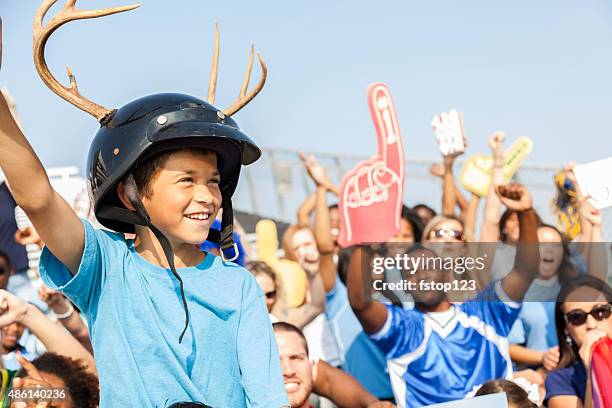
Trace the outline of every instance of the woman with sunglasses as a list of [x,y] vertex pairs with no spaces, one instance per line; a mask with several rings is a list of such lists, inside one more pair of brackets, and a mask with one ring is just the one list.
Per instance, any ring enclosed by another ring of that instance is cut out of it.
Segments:
[[540,244],[540,262],[538,276],[532,283],[525,297],[525,302],[519,316],[512,329],[509,339],[511,343],[510,354],[514,362],[520,367],[524,366],[537,369],[544,375],[549,371],[557,367],[559,356],[558,345],[554,328],[554,302],[562,286],[566,285],[581,273],[581,269],[585,269],[589,275],[601,278],[607,276],[606,266],[600,263],[606,255],[599,244],[602,240],[601,227],[601,213],[584,200],[581,206],[581,225],[587,225],[589,232],[588,243],[584,245],[583,254],[586,265],[582,268],[577,266],[572,257],[570,246],[562,232],[551,225],[543,224],[538,227],[538,240]]
[[438,215],[431,219],[423,231],[423,242],[447,243],[454,242],[465,242],[463,222],[458,218],[454,216],[446,216]]
[[551,372],[545,382],[547,393],[545,400],[549,408],[589,408],[593,406],[589,376],[593,346],[599,339],[607,337],[612,339],[612,290],[609,285],[592,276],[582,276],[563,286],[557,299],[555,314],[560,359],[558,369]]
[[559,293],[561,286],[567,283],[579,275],[570,261],[569,249],[561,232],[556,227],[544,224],[537,229],[540,254],[540,261],[537,278],[533,281],[525,296],[525,301],[518,317],[513,326],[509,337],[510,347],[510,354],[516,369],[531,368],[537,370],[543,375],[557,367],[559,356],[554,321],[554,303]]
[[325,303],[323,285],[319,276],[315,274],[309,281],[309,300],[300,306],[295,308],[286,306],[282,296],[275,272],[268,264],[262,261],[249,261],[246,265],[247,270],[252,273],[264,293],[266,305],[269,313],[271,322],[285,321],[301,329],[309,323],[324,311]]

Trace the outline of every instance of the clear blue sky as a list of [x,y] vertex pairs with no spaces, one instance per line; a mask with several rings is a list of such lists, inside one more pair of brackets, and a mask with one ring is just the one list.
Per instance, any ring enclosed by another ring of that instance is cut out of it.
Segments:
[[[205,97],[214,39],[213,23],[219,21],[221,33],[221,54],[217,101],[222,107],[231,104],[239,89],[252,41],[270,66],[268,81],[262,93],[235,119],[262,146],[369,155],[375,150],[375,137],[365,98],[367,84],[378,81],[386,82],[393,92],[408,158],[435,158],[439,156],[429,124],[434,114],[454,107],[464,113],[470,153],[487,152],[486,139],[494,130],[505,130],[510,140],[523,135],[532,137],[535,147],[527,163],[560,165],[569,161],[585,162],[612,156],[612,133],[607,126],[612,114],[612,5],[609,0],[515,0],[511,2],[484,0],[307,1],[178,1],[144,0],[142,8],[124,14],[70,23],[55,33],[47,46],[47,59],[54,75],[66,84],[65,65],[70,63],[83,94],[106,107],[118,107],[138,97],[154,92],[177,91]],[[97,121],[52,94],[38,78],[32,63],[31,28],[39,0],[0,0],[0,11],[4,24],[4,54],[0,85],[7,85],[15,98],[29,138],[46,166],[76,165],[83,169],[88,146],[97,128]],[[79,0],[80,9],[125,5],[128,1]],[[548,207],[548,196],[539,200],[541,208]],[[432,195],[431,186],[415,189]],[[64,3],[60,0],[50,14]],[[253,78],[260,77],[256,67]]]

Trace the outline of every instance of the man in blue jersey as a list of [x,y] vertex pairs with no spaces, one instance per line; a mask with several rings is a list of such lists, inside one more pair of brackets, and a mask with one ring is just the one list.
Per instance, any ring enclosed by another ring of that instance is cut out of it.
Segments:
[[[501,281],[494,282],[471,301],[459,305],[451,303],[444,291],[411,291],[415,301],[415,310],[407,310],[375,301],[368,296],[362,280],[362,248],[358,248],[353,255],[347,280],[350,303],[364,330],[386,356],[397,407],[419,407],[463,398],[475,387],[491,379],[512,377],[512,364],[509,356],[507,336],[520,308],[520,302],[537,272],[539,261],[535,218],[530,194],[522,185],[514,184],[496,188],[504,205],[519,212],[520,237],[513,270]],[[408,278],[415,282],[434,280],[441,283],[448,279],[448,271],[421,268]],[[436,252],[420,246],[407,253],[412,257],[437,257]]]

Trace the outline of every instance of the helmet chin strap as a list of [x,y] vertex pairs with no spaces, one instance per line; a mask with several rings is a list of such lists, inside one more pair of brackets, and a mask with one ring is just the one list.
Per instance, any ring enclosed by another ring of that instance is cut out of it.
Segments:
[[238,258],[239,254],[238,248],[233,239],[233,211],[231,198],[223,194],[222,201],[222,210],[221,231],[213,229],[210,230],[207,239],[209,241],[220,245],[220,255],[225,262],[233,261]]
[[156,237],[162,247],[164,253],[173,274],[179,282],[180,292],[183,304],[185,315],[185,325],[179,337],[179,343],[181,343],[189,324],[189,312],[184,290],[183,280],[178,273],[175,267],[174,260],[174,255],[172,247],[166,236],[156,227],[151,223],[150,218],[140,198],[136,184],[132,172],[124,179],[124,185],[126,194],[130,202],[136,211],[131,213],[137,217],[140,222],[137,224],[147,226]]
[[[184,290],[183,282],[175,267],[173,249],[168,239],[156,226],[151,223],[150,218],[140,198],[136,184],[133,176],[130,172],[123,181],[126,194],[135,211],[131,211],[124,208],[105,206],[99,209],[99,216],[106,218],[120,220],[132,224],[144,226],[148,227],[156,237],[160,244],[173,274],[179,282],[180,291],[185,314],[185,326],[179,337],[179,343],[181,343],[189,324],[189,312]],[[233,238],[233,211],[231,198],[223,194],[222,201],[222,227],[221,231],[210,229],[208,237],[208,241],[219,244],[221,249],[221,256],[224,261],[232,261],[238,258],[239,252]]]

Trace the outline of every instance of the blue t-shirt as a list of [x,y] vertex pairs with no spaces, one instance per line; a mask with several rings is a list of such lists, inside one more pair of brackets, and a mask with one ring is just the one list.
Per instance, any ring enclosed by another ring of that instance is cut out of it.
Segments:
[[581,361],[577,361],[574,365],[564,368],[554,370],[547,375],[545,382],[546,393],[545,400],[547,404],[551,397],[559,396],[577,396],[583,403],[584,401],[586,392],[587,374],[585,369]]
[[545,351],[558,344],[556,333],[555,316],[555,302],[561,287],[557,276],[547,280],[535,278],[531,284],[525,295],[519,315],[513,326],[509,336],[509,340],[511,344],[523,344],[526,348],[541,351]]
[[541,351],[545,351],[558,344],[556,334],[556,330],[554,312],[555,302],[523,302],[518,318],[513,325],[509,337],[510,344],[520,344],[525,346],[526,348]]
[[452,305],[450,310],[442,313],[424,313],[417,309],[408,310],[392,305],[387,305],[387,320],[379,332],[370,336],[386,355],[397,407],[420,407],[464,398],[475,387],[493,379],[512,378],[512,367],[507,336],[520,308],[520,303],[511,302],[501,287],[501,282],[497,281],[472,300],[459,305]]
[[210,254],[197,266],[177,269],[184,282],[184,289],[190,313],[190,323],[181,344],[177,340],[184,326],[184,314],[178,282],[170,270],[151,264],[138,255],[131,241],[126,241],[122,235],[94,228],[85,220],[85,247],[77,274],[73,278],[65,266],[46,248],[41,256],[40,273],[46,285],[62,292],[79,307],[88,320],[100,383],[100,407],[165,407],[179,401],[198,401],[214,407],[280,407],[289,405],[284,388],[277,347],[261,290],[252,275],[242,268]]
[[354,377],[371,393],[380,399],[387,399],[393,397],[385,356],[365,334],[360,323],[351,308],[346,287],[338,278],[335,287],[326,294],[326,305],[325,316],[329,323],[337,345],[343,359],[340,364],[344,370]]

